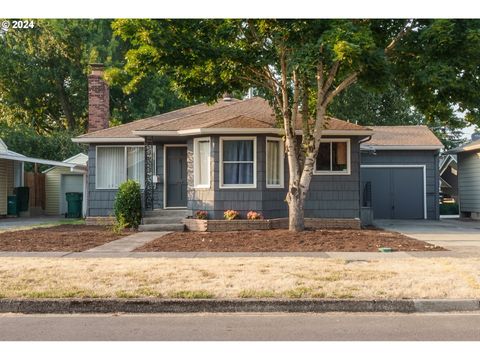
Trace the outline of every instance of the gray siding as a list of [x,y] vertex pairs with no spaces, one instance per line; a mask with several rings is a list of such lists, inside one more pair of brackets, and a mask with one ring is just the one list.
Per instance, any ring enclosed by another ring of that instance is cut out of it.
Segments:
[[113,204],[117,190],[96,190],[96,146],[90,144],[88,154],[89,159],[88,162],[88,207],[87,216],[97,217],[98,216],[109,216],[113,215]]
[[[284,189],[266,188],[266,136],[257,136],[257,187],[250,189],[230,189],[220,188],[219,153],[220,136],[211,136],[212,156],[211,178],[212,186],[209,190],[192,189],[193,179],[193,141],[189,140],[189,172],[192,178],[189,182],[189,207],[193,212],[200,209],[209,211],[210,218],[218,219],[223,218],[223,212],[227,209],[239,210],[243,218],[249,210],[260,211],[267,218],[287,217],[288,213],[288,207],[285,201],[288,185],[288,168],[286,158],[284,168]],[[351,140],[351,175],[326,176],[322,175],[314,175],[311,184],[305,207],[305,216],[310,217],[335,218],[359,218],[359,149],[358,138],[354,137]]]
[[[288,213],[288,208],[285,201],[288,185],[288,169],[286,157],[284,168],[284,189],[266,188],[266,135],[257,136],[257,183],[256,188],[248,189],[220,189],[219,145],[220,135],[210,136],[211,144],[211,189],[194,189],[193,170],[193,138],[187,139],[188,189],[188,208],[194,212],[198,210],[207,210],[211,219],[222,219],[225,209],[233,209],[241,212],[243,218],[249,210],[259,211],[267,218],[287,217]],[[333,218],[359,218],[359,194],[360,190],[359,177],[359,146],[357,137],[351,137],[351,175],[340,175],[336,176],[314,175],[311,182],[310,189],[305,207],[305,216],[310,217]],[[89,149],[89,181],[88,216],[107,216],[112,214],[116,190],[96,190],[95,185],[95,146],[91,145]],[[154,187],[154,208],[163,208],[163,186],[164,176],[163,171],[164,155],[162,143],[154,143],[157,147],[157,164],[156,173],[163,180]]]
[[480,212],[480,158],[477,152],[463,152],[458,154],[458,175],[459,197],[460,212]]
[[426,187],[427,209],[427,218],[435,220],[439,219],[439,174],[438,151],[416,150],[384,150],[382,151],[376,151],[375,153],[367,152],[362,152],[361,157],[361,162],[363,166],[369,164],[374,165],[426,165]]

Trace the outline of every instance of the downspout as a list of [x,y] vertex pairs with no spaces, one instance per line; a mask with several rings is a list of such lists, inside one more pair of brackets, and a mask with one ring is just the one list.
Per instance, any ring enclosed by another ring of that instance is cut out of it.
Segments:
[[435,217],[436,215],[436,220],[440,220],[439,201],[440,182],[439,163],[439,156],[440,152],[439,150],[435,153],[434,157],[435,169],[436,169],[435,176],[435,184],[438,186],[435,186],[436,192],[435,191],[435,196],[436,212]]
[[358,217],[361,224],[361,218],[362,200],[362,194],[361,183],[362,185],[361,176],[361,158],[362,160],[361,151],[361,144],[370,141],[372,137],[372,134],[367,137],[362,139],[358,141],[359,147],[359,157],[358,166],[359,186],[359,210]]

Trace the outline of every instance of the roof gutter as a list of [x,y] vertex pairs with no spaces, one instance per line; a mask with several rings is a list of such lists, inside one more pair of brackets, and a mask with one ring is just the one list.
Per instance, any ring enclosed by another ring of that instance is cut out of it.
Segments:
[[80,164],[62,162],[58,161],[48,160],[36,158],[29,157],[21,155],[16,155],[4,154],[0,153],[0,159],[4,159],[9,160],[27,162],[40,164],[73,168],[80,166],[78,165]]
[[87,143],[85,144],[94,143],[144,143],[144,138],[138,137],[121,137],[123,138],[115,137],[78,137],[76,138],[72,138],[71,140],[75,143]]
[[[185,136],[213,134],[236,134],[234,135],[243,134],[273,134],[284,135],[284,129],[272,128],[198,128],[196,129],[192,129],[173,131],[138,130],[132,133],[139,136]],[[374,131],[370,130],[323,130],[321,135],[340,135],[357,136],[372,135]],[[296,135],[302,135],[304,131],[300,130],[296,130]]]
[[361,146],[362,151],[363,150],[439,150],[444,148],[444,146],[442,145],[428,145],[424,146],[420,145],[371,145],[365,144]]

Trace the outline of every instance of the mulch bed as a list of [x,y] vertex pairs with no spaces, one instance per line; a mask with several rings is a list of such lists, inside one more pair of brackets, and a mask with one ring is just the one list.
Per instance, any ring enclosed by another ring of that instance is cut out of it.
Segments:
[[74,225],[61,225],[53,227],[4,232],[0,233],[0,251],[16,251],[35,252],[62,251],[81,252],[131,234],[127,232],[123,234],[115,234],[108,227],[102,226]]
[[221,252],[341,252],[377,252],[380,247],[388,247],[396,251],[437,251],[446,249],[428,243],[410,238],[398,233],[375,229],[367,229],[363,230],[315,230],[293,233],[286,230],[235,231],[229,232],[197,232],[171,233],[156,239],[136,249],[135,251],[147,252],[164,251],[176,251],[193,252],[198,251]]

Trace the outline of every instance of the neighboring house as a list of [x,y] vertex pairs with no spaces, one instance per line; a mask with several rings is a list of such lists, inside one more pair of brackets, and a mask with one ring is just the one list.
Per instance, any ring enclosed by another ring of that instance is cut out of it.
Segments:
[[[260,211],[266,218],[288,217],[288,208],[285,201],[288,185],[288,166],[284,151],[282,136],[283,130],[277,127],[274,113],[267,101],[258,97],[242,100],[227,97],[212,105],[201,104],[117,126],[108,129],[108,88],[102,79],[102,68],[95,65],[89,79],[89,132],[72,141],[89,144],[88,161],[88,196],[87,217],[93,219],[112,215],[114,200],[119,184],[128,179],[138,180],[142,188],[144,209],[169,211],[172,215],[179,209],[186,209],[185,214],[192,214],[197,210],[207,210],[211,219],[222,219],[225,209],[239,210],[243,216],[250,210]],[[369,149],[375,150],[377,136],[372,129],[334,118],[328,118],[305,206],[305,216],[312,218],[337,219],[359,219],[361,204],[360,159],[360,145],[373,135]],[[416,142],[411,147],[402,134],[393,133],[393,144],[400,143],[394,148],[378,148],[375,155],[364,154],[365,162],[379,165],[402,166],[404,171],[388,173],[394,177],[400,176],[414,180],[412,189],[406,194],[403,190],[394,194],[411,200],[409,207],[415,209],[401,217],[438,219],[438,174],[438,150],[442,145],[426,127],[412,127]],[[397,212],[387,215],[396,218]],[[296,135],[301,136],[300,125]]]
[[458,175],[457,156],[452,154],[445,154],[440,157],[439,173],[440,177],[440,191],[442,196],[442,200],[449,202],[458,202]]
[[361,171],[362,193],[362,205],[372,209],[374,218],[383,219],[430,219],[435,220],[439,218],[439,170],[439,151],[444,147],[439,139],[425,126],[372,126],[373,135],[370,140],[362,144]]
[[451,150],[447,153],[457,155],[458,179],[458,197],[460,216],[464,218],[480,219],[480,134],[472,134],[472,141],[457,148]]
[[22,157],[22,155],[9,150],[1,138],[0,141],[0,216],[7,215],[7,196],[13,194],[13,189],[16,187],[23,186],[23,170],[24,166],[23,161],[19,161],[17,157]]
[[24,163],[26,162],[64,167],[74,169],[74,168],[86,170],[85,166],[73,163],[54,161],[29,157],[23,155],[12,151],[8,149],[4,142],[0,138],[0,216],[7,216],[8,196],[14,194],[14,188],[17,187],[24,186]]
[[[45,213],[48,215],[64,215],[67,211],[66,192],[78,192],[86,195],[87,178],[85,170],[73,171],[69,168],[64,166],[54,166],[44,171],[45,177]],[[63,161],[65,163],[83,165],[86,169],[88,158],[86,154],[80,153]],[[82,208],[85,216],[87,206],[86,199],[84,195]]]

